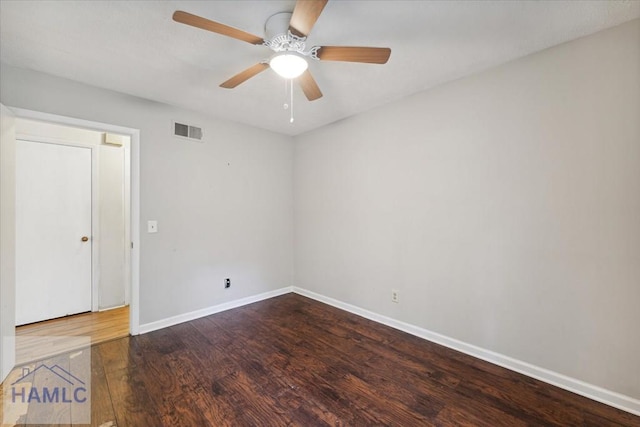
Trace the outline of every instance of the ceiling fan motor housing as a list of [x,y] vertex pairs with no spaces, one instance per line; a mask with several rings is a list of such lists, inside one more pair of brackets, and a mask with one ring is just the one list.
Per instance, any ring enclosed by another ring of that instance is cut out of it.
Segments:
[[317,60],[317,53],[318,47],[312,47],[309,51],[305,51],[306,47],[306,37],[299,37],[293,34],[289,30],[289,24],[291,19],[292,13],[288,12],[280,12],[269,17],[265,24],[265,38],[264,44],[275,52],[294,52],[304,56],[307,56]]
[[273,40],[277,37],[283,35],[287,35],[289,31],[289,25],[292,14],[291,12],[279,12],[269,17],[266,22],[264,27],[265,33],[265,39],[269,40]]

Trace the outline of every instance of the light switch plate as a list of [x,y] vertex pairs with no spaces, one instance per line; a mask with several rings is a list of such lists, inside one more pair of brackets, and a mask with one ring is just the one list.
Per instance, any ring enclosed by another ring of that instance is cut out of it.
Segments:
[[155,220],[151,220],[147,222],[147,229],[148,233],[157,233],[158,231],[158,222]]

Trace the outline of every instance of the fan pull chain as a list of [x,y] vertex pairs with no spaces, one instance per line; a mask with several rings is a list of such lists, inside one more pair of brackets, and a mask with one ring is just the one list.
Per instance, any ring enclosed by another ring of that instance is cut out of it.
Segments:
[[293,109],[293,79],[290,79],[290,122],[291,124],[294,122]]
[[284,97],[285,101],[283,105],[283,109],[286,110],[289,108],[289,103],[288,105],[287,100],[289,97],[288,89],[289,89],[288,81],[285,78],[284,83]]
[[[287,79],[289,80],[285,80],[285,102],[283,105],[283,109],[285,110],[289,109],[290,111],[290,123],[294,123],[293,108],[293,79]],[[286,102],[289,97],[289,103]]]

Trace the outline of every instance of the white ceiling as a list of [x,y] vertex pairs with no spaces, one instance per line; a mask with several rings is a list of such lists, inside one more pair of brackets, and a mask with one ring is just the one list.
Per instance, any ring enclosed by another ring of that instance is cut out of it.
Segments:
[[182,10],[263,36],[265,20],[274,13],[293,10],[295,1],[13,1],[1,0],[0,5],[0,60],[14,66],[36,70],[97,86],[162,102],[289,135],[296,135],[434,86],[579,37],[640,17],[640,1],[357,1],[331,0],[316,23],[307,45],[341,45],[391,47],[390,61],[385,65],[312,61],[310,68],[324,95],[320,100],[308,102],[297,86],[294,90],[295,124],[288,123],[288,112],[284,110],[285,92],[283,80],[269,69],[232,90],[219,88],[219,84],[238,72],[268,57],[271,50],[173,22],[172,15],[175,10]]

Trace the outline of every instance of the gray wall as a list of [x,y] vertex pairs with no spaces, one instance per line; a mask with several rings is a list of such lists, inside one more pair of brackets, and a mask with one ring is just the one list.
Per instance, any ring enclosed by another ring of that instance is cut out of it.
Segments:
[[[292,179],[293,142],[291,138],[242,125],[213,119],[192,112],[32,71],[19,69],[3,64],[0,73],[0,100],[4,105],[141,129],[140,178],[141,238],[140,255],[140,323],[144,324],[248,296],[292,285],[293,258]],[[205,137],[202,144],[172,137],[172,119],[204,127]],[[146,221],[154,219],[160,224],[158,234],[146,234]],[[224,290],[224,277],[232,277],[232,288]]]
[[[294,182],[295,218],[295,282],[297,286],[639,399],[640,393],[640,21],[636,21],[553,48],[425,92],[296,138]],[[400,304],[391,303],[391,288],[400,290]]]

